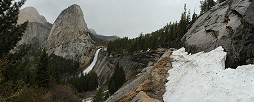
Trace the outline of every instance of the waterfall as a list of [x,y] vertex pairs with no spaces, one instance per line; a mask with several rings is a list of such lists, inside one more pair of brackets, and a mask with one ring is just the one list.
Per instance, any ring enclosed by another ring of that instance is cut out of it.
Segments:
[[99,52],[101,49],[100,47],[96,52],[92,62],[83,72],[83,75],[85,75],[89,73],[93,68],[95,65],[97,61]]

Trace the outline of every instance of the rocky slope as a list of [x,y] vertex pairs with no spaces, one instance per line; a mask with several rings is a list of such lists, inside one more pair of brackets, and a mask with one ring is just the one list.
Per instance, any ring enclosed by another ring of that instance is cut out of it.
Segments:
[[22,37],[23,38],[19,41],[18,45],[25,44],[32,44],[32,47],[36,49],[40,48],[44,48],[45,43],[47,39],[52,26],[51,24],[46,21],[45,17],[40,15],[36,9],[32,7],[28,7],[21,10],[20,11],[19,15],[18,24],[19,24],[23,23],[27,21],[29,22],[26,30]]
[[189,52],[193,53],[201,51],[209,51],[221,46],[228,52],[227,56],[226,67],[235,67],[242,64],[253,63],[254,53],[254,43],[253,38],[254,38],[253,34],[254,22],[253,14],[254,6],[254,1],[250,0],[227,0],[215,6],[210,10],[198,18],[196,22],[193,25],[188,31],[182,39],[184,46]]
[[94,45],[94,41],[92,40],[91,39],[88,33],[88,29],[84,19],[84,15],[79,5],[74,4],[61,12],[61,13],[56,20],[53,25],[49,35],[47,41],[46,49],[49,54],[53,53],[56,55],[61,56],[68,59],[73,59],[79,61],[85,61],[85,63],[88,63],[90,59],[93,54],[88,54],[92,53],[95,47]]
[[148,66],[146,67],[134,78],[125,83],[122,87],[107,99],[106,102],[161,102],[163,101],[162,96],[163,95],[165,91],[165,87],[164,84],[166,83],[166,79],[168,76],[167,70],[171,69],[171,60],[170,58],[171,50],[167,50],[159,59],[156,59],[156,62],[148,64]]
[[154,51],[148,52],[139,53],[134,55],[124,55],[118,56],[112,57],[114,56],[108,56],[108,51],[107,53],[106,49],[102,49],[99,54],[97,63],[93,69],[94,72],[98,74],[99,80],[100,85],[104,85],[108,84],[106,83],[113,73],[114,71],[114,69],[117,63],[124,68],[126,77],[127,80],[131,80],[137,77],[134,75],[136,75],[141,72],[144,68],[151,65],[157,61],[163,53],[164,52],[158,52]]
[[[227,0],[215,6],[210,10],[204,14],[200,16],[197,20],[188,31],[182,39],[184,46],[189,52],[194,53],[202,51],[210,51],[218,47],[218,46],[222,46],[227,52],[227,67],[235,67],[241,64],[248,64],[254,62],[254,36],[253,32],[254,26],[254,12],[253,14],[254,6],[254,1],[250,0]],[[131,80],[126,83],[116,92],[107,99],[106,102],[152,102],[163,101],[162,96],[165,91],[165,83],[167,82],[166,77],[168,77],[167,71],[172,68],[170,55],[171,51],[167,51],[157,62],[158,63],[151,64],[147,67],[135,78]],[[184,62],[189,63],[189,61],[184,60]],[[210,57],[216,57],[215,55]],[[178,57],[182,59],[182,56]],[[187,66],[191,66],[188,63]],[[184,72],[183,75],[187,75]],[[177,82],[180,80],[176,80]],[[182,95],[182,93],[179,94]]]

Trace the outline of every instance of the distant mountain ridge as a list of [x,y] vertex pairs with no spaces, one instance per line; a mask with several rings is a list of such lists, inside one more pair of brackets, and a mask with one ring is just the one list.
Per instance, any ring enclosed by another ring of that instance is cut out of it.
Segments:
[[31,22],[35,22],[42,23],[42,24],[47,23],[47,21],[45,17],[39,14],[39,12],[33,7],[27,7],[21,10],[20,11],[18,20],[18,24],[19,24],[23,23],[27,21]]
[[121,37],[115,36],[106,36],[95,33],[97,32],[93,29],[89,29],[89,32],[92,34],[94,34],[92,35],[99,39],[107,42],[108,41],[116,40],[117,39]]

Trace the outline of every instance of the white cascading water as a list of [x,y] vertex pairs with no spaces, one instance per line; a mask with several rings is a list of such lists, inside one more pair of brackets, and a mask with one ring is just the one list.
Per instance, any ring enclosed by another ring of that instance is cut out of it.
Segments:
[[82,71],[83,75],[84,75],[88,74],[93,68],[95,65],[97,61],[99,52],[101,49],[100,47],[96,52],[92,62],[83,72]]

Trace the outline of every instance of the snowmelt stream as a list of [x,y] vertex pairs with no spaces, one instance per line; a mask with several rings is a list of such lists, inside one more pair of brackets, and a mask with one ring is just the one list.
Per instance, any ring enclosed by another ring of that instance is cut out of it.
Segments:
[[83,75],[85,75],[89,73],[93,68],[95,65],[97,61],[99,52],[101,49],[100,47],[96,52],[92,62],[83,72]]

